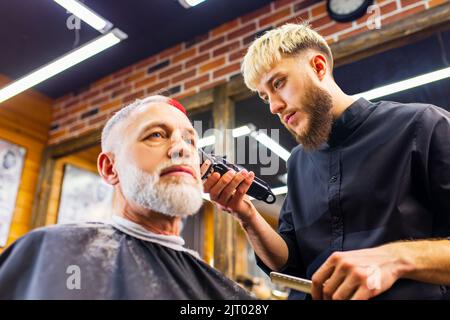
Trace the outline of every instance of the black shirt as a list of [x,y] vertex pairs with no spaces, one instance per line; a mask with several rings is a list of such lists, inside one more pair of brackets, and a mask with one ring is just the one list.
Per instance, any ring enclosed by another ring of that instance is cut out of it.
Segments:
[[[450,114],[441,108],[423,104],[403,104],[385,101],[372,103],[362,98],[355,102],[334,122],[328,143],[316,151],[307,152],[300,146],[294,148],[288,162],[288,193],[280,214],[279,232],[289,247],[289,259],[282,272],[310,278],[333,251],[343,251],[374,247],[394,241],[446,237],[450,237]],[[447,287],[400,279],[388,291],[377,297],[388,299],[440,299],[446,295]],[[258,259],[258,264],[268,273],[268,268]],[[291,297],[300,297],[301,293],[293,293]]]

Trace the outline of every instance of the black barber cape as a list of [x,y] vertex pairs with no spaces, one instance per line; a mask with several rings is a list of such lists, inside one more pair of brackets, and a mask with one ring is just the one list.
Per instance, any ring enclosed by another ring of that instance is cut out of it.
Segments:
[[250,295],[238,285],[199,259],[197,253],[183,247],[184,241],[181,237],[155,234],[132,222],[115,216],[110,223],[89,223],[60,225],[36,229],[13,243],[0,257],[0,299],[251,299]]

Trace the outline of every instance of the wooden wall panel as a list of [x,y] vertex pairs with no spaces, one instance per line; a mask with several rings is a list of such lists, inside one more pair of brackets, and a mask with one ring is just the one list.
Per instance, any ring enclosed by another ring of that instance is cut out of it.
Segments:
[[[30,230],[30,226],[32,211],[32,206],[36,188],[41,161],[43,151],[47,144],[51,118],[52,106],[52,100],[34,91],[29,90],[17,96],[0,104],[0,139],[2,139],[21,146],[26,149],[26,154],[19,191],[16,201],[16,205],[10,229],[7,245],[23,235]],[[0,87],[3,87],[9,80],[5,77],[0,75]],[[0,253],[3,249],[4,248],[0,248]]]

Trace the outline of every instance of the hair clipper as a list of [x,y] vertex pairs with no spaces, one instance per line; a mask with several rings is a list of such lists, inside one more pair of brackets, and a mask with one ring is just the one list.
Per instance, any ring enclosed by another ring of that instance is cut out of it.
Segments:
[[[223,157],[205,153],[203,150],[199,149],[200,161],[202,165],[206,159],[210,160],[211,164],[207,171],[203,174],[202,179],[207,177],[214,172],[218,172],[221,176],[230,170],[238,172],[243,169],[243,168],[233,164],[229,162]],[[274,203],[276,200],[275,196],[267,183],[261,179],[255,176],[253,181],[250,187],[247,192],[248,195],[258,200],[260,200],[270,204]]]

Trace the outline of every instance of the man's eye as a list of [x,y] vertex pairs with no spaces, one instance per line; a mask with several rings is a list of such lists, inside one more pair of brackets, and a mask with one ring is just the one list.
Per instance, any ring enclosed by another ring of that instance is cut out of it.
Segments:
[[273,83],[274,90],[275,89],[277,89],[281,87],[283,83],[283,79],[276,79]]
[[149,138],[162,138],[163,136],[164,135],[160,132],[155,132],[151,133],[148,137]]
[[191,138],[189,138],[185,139],[185,141],[186,143],[194,146],[195,144],[195,140]]

